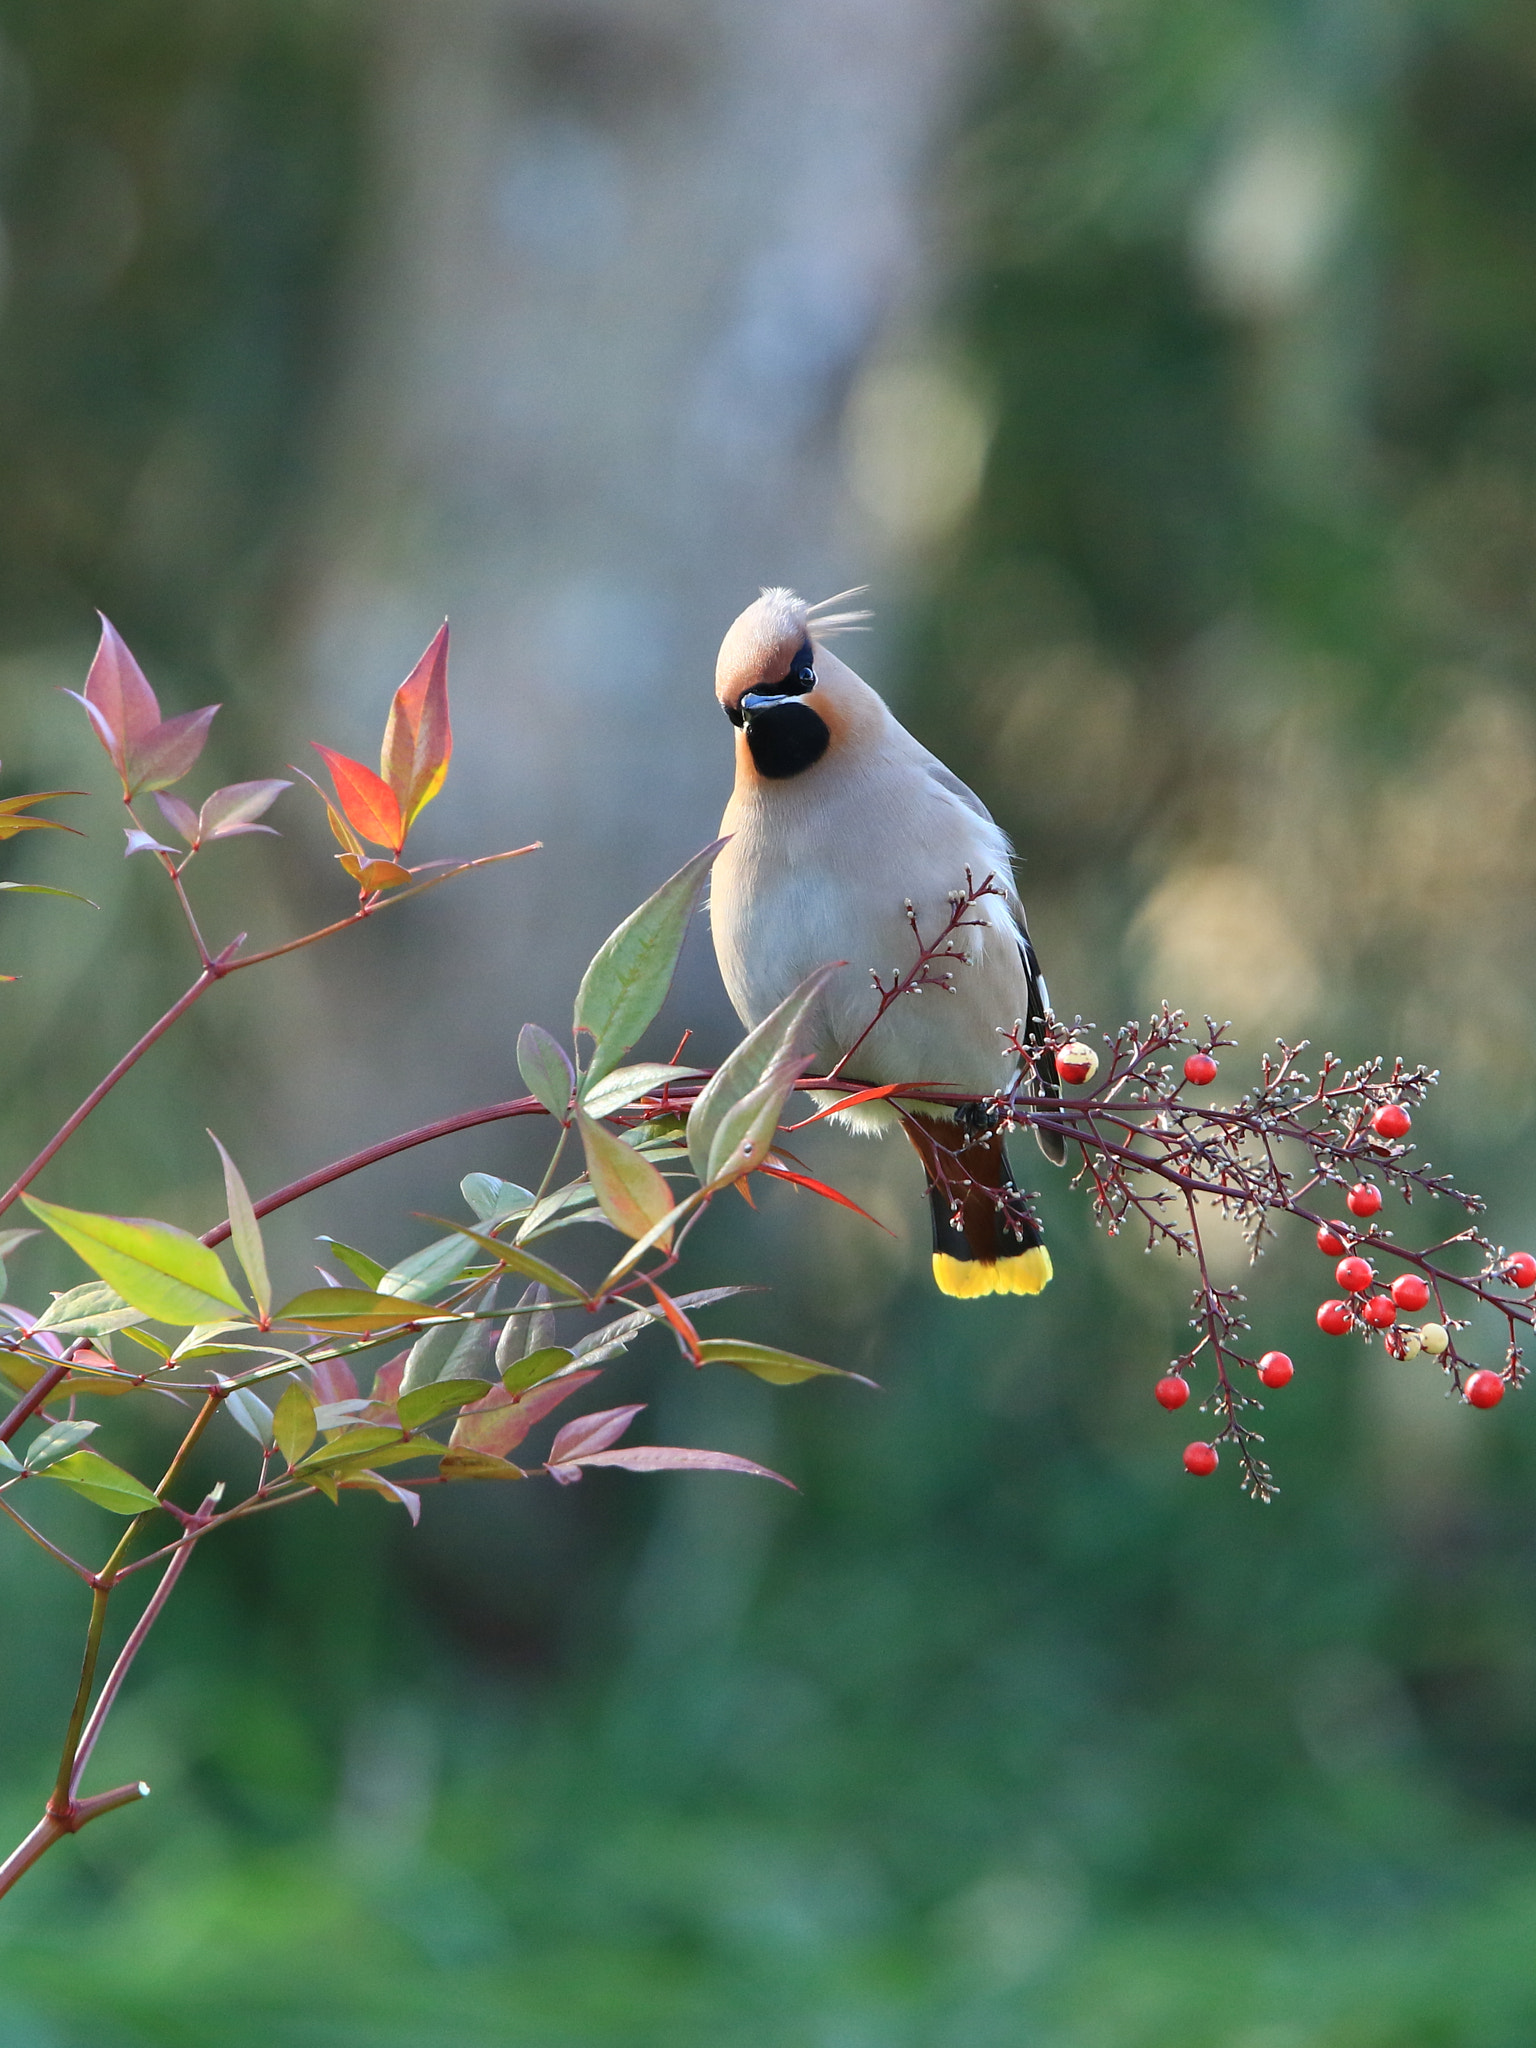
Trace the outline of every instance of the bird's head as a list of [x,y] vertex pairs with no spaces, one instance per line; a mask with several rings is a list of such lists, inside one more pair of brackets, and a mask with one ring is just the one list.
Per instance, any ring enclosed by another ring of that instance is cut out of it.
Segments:
[[791,778],[814,766],[867,707],[858,700],[874,694],[821,644],[832,631],[845,630],[870,615],[866,613],[829,613],[829,607],[859,593],[853,590],[810,607],[792,589],[767,587],[735,620],[724,638],[717,661],[716,698],[739,731],[756,774],[773,781]]

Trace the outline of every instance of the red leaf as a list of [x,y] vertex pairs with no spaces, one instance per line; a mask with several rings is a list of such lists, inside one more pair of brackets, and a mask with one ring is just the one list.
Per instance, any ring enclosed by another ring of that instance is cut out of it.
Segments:
[[636,1446],[598,1451],[569,1461],[582,1466],[614,1467],[642,1472],[677,1470],[707,1470],[731,1472],[768,1478],[795,1490],[794,1483],[775,1471],[733,1454],[677,1447],[653,1446]]
[[575,1461],[604,1450],[622,1435],[645,1404],[636,1404],[578,1417],[560,1429],[551,1445],[546,1462],[551,1466]]
[[155,800],[160,811],[167,821],[192,848],[199,843],[199,816],[182,798],[157,791]]
[[125,783],[128,752],[161,724],[158,701],[131,652],[105,615],[101,615],[101,638],[86,680],[83,702],[102,741]]
[[220,707],[214,705],[164,721],[140,737],[127,742],[125,779],[130,795],[166,789],[184,777],[196,763],[206,743],[209,725]]
[[696,1366],[701,1362],[698,1335],[690,1320],[672,1298],[652,1279],[649,1284],[658,1306],[677,1337],[685,1356]]
[[601,1376],[600,1369],[594,1368],[552,1379],[514,1398],[499,1386],[482,1400],[461,1411],[449,1442],[452,1448],[468,1448],[502,1457],[522,1442],[536,1424],[581,1387]]
[[759,1171],[802,1187],[824,1198],[851,1210],[891,1236],[895,1234],[850,1198],[812,1176],[766,1163]]
[[400,806],[392,789],[367,767],[316,742],[311,742],[330,770],[342,811],[349,822],[363,837],[398,854],[404,837]]
[[[355,1377],[349,1365],[340,1359],[318,1361],[308,1368],[311,1389],[316,1405],[325,1406],[358,1398],[359,1390]],[[399,1362],[403,1373],[403,1357]],[[374,1392],[377,1399],[377,1379]],[[386,1366],[381,1372],[390,1370]]]
[[847,1095],[817,1110],[810,1116],[785,1128],[797,1131],[828,1117],[864,1103],[884,1099],[911,1087],[912,1083],[894,1083],[868,1087]]
[[381,773],[397,799],[402,821],[402,836],[441,788],[453,752],[447,689],[448,626],[445,622],[412,672],[394,696],[381,750]]

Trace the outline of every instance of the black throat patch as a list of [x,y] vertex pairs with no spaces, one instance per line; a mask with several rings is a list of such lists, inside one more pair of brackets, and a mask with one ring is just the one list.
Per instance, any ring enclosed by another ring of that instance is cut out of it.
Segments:
[[786,779],[798,775],[818,761],[827,749],[830,737],[827,725],[813,708],[794,698],[789,698],[757,709],[745,720],[745,735],[757,773],[769,779]]

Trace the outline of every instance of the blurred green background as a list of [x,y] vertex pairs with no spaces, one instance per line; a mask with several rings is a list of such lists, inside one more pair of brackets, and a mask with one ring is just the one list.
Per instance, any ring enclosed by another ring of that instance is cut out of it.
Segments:
[[[148,875],[118,860],[105,764],[53,686],[80,683],[99,604],[130,638],[170,710],[221,698],[214,776],[277,774],[312,735],[365,752],[394,685],[451,604],[461,753],[429,852],[547,838],[547,853],[203,1010],[94,1123],[45,1191],[206,1225],[221,1201],[201,1129],[212,1121],[263,1187],[424,1114],[511,1091],[510,1040],[526,1014],[558,1025],[581,962],[619,914],[712,830],[728,768],[707,686],[713,641],[759,580],[874,582],[879,628],[852,656],[1009,825],[1057,1002],[1106,1027],[1164,997],[1238,1021],[1225,1081],[1278,1032],[1440,1064],[1446,1082],[1415,1135],[1491,1199],[1494,1237],[1529,1244],[1536,781],[1536,17],[1484,0],[1008,0],[973,7],[303,0],[4,0],[0,7],[0,691],[6,788],[88,787],[90,839],[8,849],[7,869],[89,888],[103,912],[24,899],[4,915],[7,1155],[18,1162],[175,989],[186,963]],[[769,1282],[733,1323],[876,1376],[882,1395],[693,1379],[659,1341],[610,1375],[662,1440],[766,1456],[803,1489],[595,1474],[578,1490],[432,1499],[417,1534],[373,1499],[270,1518],[201,1553],[111,1725],[97,1782],[144,1775],[156,1796],[56,1851],[0,1910],[0,2048],[605,2048],[1524,2048],[1536,2035],[1536,1432],[1522,1400],[1472,1416],[1424,1369],[1316,1337],[1317,1254],[1285,1240],[1254,1283],[1254,1326],[1299,1363],[1267,1417],[1278,1504],[1187,1481],[1150,1385],[1182,1338],[1184,1275],[1096,1237],[1060,1182],[1043,1197],[1060,1277],[1040,1303],[945,1304],[927,1286],[910,1160],[828,1137],[814,1155],[897,1232],[893,1241],[795,1200],[712,1219],[691,1277]],[[84,1622],[72,1588],[11,1546],[0,1555],[0,1817],[19,1836],[46,1786]],[[488,1135],[291,1212],[280,1243],[298,1273],[323,1228],[393,1255],[470,1167],[513,1172],[533,1156]],[[340,901],[322,834],[289,796],[281,839],[223,848],[209,918],[274,936]],[[703,944],[672,1007],[716,1053],[729,1032]],[[22,1300],[75,1276],[35,1246],[15,1260]]]

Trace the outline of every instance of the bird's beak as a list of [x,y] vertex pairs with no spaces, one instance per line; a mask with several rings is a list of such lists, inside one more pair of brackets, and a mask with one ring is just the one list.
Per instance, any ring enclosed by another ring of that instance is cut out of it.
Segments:
[[748,691],[738,700],[738,709],[743,723],[750,724],[753,718],[765,712],[788,705],[798,704],[803,701],[799,694],[780,692],[768,692]]

